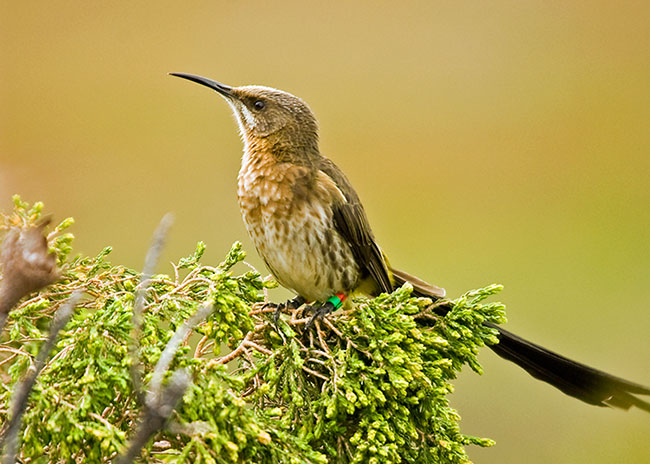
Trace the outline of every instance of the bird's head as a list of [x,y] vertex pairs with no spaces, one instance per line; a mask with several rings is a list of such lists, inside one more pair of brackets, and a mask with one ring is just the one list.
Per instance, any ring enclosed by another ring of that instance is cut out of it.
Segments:
[[317,122],[309,106],[301,99],[287,92],[264,86],[253,85],[233,87],[199,76],[181,73],[171,73],[171,75],[189,80],[208,87],[216,91],[223,96],[232,108],[239,124],[242,135],[249,142],[256,139],[273,138],[274,144],[287,144],[305,147],[317,147]]

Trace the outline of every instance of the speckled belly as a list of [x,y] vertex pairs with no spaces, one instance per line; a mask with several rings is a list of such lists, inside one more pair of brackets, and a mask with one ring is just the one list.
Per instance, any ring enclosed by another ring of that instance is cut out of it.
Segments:
[[274,276],[282,286],[289,288],[310,301],[323,301],[338,292],[348,292],[356,286],[360,272],[349,247],[333,227],[332,213],[328,203],[317,197],[318,191],[313,195],[297,197],[291,194],[289,190],[273,185],[256,185],[243,190],[240,181],[239,202],[245,224],[258,252],[263,258]]

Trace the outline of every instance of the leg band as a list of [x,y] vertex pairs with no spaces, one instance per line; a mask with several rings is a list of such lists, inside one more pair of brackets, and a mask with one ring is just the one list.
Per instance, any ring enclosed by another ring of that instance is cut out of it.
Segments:
[[333,305],[335,309],[339,309],[347,298],[345,294],[341,293],[337,294],[336,294],[328,299],[327,301],[333,304]]

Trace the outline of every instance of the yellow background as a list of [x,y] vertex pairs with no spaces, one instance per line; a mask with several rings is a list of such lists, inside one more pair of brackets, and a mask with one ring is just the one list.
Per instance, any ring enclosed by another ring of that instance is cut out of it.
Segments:
[[[152,231],[164,212],[172,211],[177,219],[164,256],[167,261],[191,252],[197,240],[208,242],[207,261],[219,261],[234,240],[243,239],[252,264],[263,268],[245,234],[234,197],[241,145],[229,109],[214,91],[165,75],[171,71],[200,74],[232,85],[264,84],[291,91],[309,102],[321,122],[322,150],[345,170],[365,203],[375,234],[394,264],[445,287],[450,295],[497,281],[507,286],[500,298],[509,306],[509,329],[560,352],[622,376],[650,385],[650,2],[501,1],[488,2],[358,2],[354,3],[225,1],[219,2],[2,2],[0,9],[0,208],[7,210],[14,192],[31,201],[42,200],[57,219],[74,215],[77,251],[92,254],[109,244],[115,248],[112,260],[140,268]],[[495,449],[469,449],[476,463],[636,463],[650,460],[650,417],[638,411],[624,412],[589,407],[558,392],[484,350],[485,376],[463,373],[450,400],[463,416],[462,431],[498,440]]]

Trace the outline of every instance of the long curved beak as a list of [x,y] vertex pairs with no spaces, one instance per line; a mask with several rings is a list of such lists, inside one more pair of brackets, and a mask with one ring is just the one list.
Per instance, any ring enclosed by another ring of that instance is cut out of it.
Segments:
[[194,82],[208,87],[216,91],[223,96],[227,98],[233,98],[232,87],[226,85],[207,78],[195,75],[183,73],[169,73],[170,75],[178,77],[189,80]]

